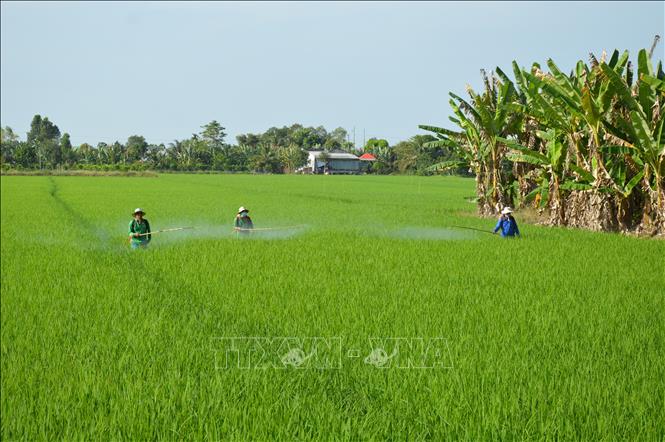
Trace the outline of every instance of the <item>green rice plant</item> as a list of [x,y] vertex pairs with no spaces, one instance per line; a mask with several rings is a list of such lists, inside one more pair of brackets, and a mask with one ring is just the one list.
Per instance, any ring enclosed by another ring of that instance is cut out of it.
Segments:
[[[161,175],[157,178],[81,177],[1,177],[1,282],[1,431],[3,440],[146,439],[175,440],[420,439],[443,440],[519,439],[660,440],[665,436],[665,364],[665,242],[618,235],[520,224],[523,239],[508,240],[456,226],[491,231],[494,221],[476,218],[468,198],[474,194],[474,180],[454,177],[336,176]],[[219,367],[216,337],[339,337],[341,342],[340,367],[325,369]],[[376,338],[444,338],[446,367],[427,369],[372,366],[366,362]],[[126,235],[131,210],[143,207],[154,230],[189,225],[197,229],[155,235],[148,250],[129,251]],[[299,229],[260,233],[241,240],[230,231],[239,205],[249,207],[256,227],[305,226]]]

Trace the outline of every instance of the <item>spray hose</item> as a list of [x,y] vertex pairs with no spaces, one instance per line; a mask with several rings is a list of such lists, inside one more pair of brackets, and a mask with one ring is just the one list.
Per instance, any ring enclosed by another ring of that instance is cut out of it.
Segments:
[[304,225],[297,225],[293,226],[276,227],[268,228],[246,228],[234,227],[233,231],[265,231],[278,230],[282,230],[298,228],[304,227]]
[[147,233],[146,233],[135,235],[135,237],[139,237],[146,236],[154,234],[169,232],[185,230],[189,229],[193,229],[196,227],[190,226],[186,227],[181,227],[166,229],[159,230]]

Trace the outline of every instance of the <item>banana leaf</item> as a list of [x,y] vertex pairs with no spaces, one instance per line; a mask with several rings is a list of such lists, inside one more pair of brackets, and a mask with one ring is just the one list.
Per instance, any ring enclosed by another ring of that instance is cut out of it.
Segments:
[[441,139],[439,140],[427,142],[423,144],[423,147],[430,148],[443,148],[441,147],[450,148],[456,150],[460,148],[459,144],[449,139]]
[[610,67],[614,68],[619,58],[619,54],[618,50],[615,49],[613,52],[608,64]]
[[665,81],[659,79],[655,77],[649,75],[645,75],[641,77],[641,81],[656,89],[656,91],[657,91],[661,93],[665,93]]
[[426,170],[433,172],[439,172],[455,168],[466,167],[468,166],[468,162],[455,160],[453,161],[446,161],[442,162],[429,166]]
[[591,95],[591,93],[588,87],[584,87],[582,91],[582,98],[581,103],[584,110],[584,114],[585,118],[589,125],[593,127],[597,127],[600,121],[601,117],[600,112],[598,108]]
[[508,153],[505,158],[513,162],[529,163],[540,166],[544,166],[548,164],[548,162],[544,162],[541,160],[530,155],[526,154]]
[[641,171],[633,177],[623,188],[624,192],[623,192],[625,197],[628,197],[631,193],[634,187],[640,182],[644,175],[644,171]]
[[541,187],[539,186],[532,191],[526,195],[524,196],[523,200],[526,202],[528,202],[534,199],[536,195],[540,193],[541,191]]
[[547,64],[551,72],[559,85],[567,92],[569,97],[575,97],[579,100],[581,98],[578,89],[574,87],[570,80],[568,76],[562,73],[558,67],[552,59],[548,59]]
[[457,95],[452,92],[448,93],[453,99],[458,101],[462,104],[465,105],[465,109],[467,109],[478,121],[482,120],[481,116],[480,115],[474,107],[464,99],[461,97]]
[[654,159],[658,155],[653,142],[648,124],[642,116],[641,114],[635,111],[631,111],[630,114],[631,120],[637,136],[636,142],[647,155],[647,159],[651,158]]
[[651,61],[646,49],[642,48],[638,53],[638,79],[645,75],[653,76],[653,69]]
[[599,66],[610,82],[613,88],[613,92],[620,98],[622,103],[632,111],[639,112],[644,119],[645,117],[644,112],[635,98],[633,97],[630,89],[626,82],[612,69],[604,63]]
[[522,155],[527,156],[531,159],[530,161],[524,160],[526,162],[530,162],[533,164],[541,164],[550,165],[550,159],[546,156],[529,148],[522,145],[513,140],[508,139],[501,137],[496,137],[496,140],[504,144],[512,149],[519,151]]
[[451,136],[459,136],[463,135],[462,133],[439,127],[426,125],[418,125],[419,128],[425,130],[436,133],[437,134]]
[[621,75],[625,66],[627,66],[627,64],[629,60],[629,53],[626,49],[622,54],[617,62],[616,66],[612,67],[618,75]]
[[569,167],[581,177],[585,180],[589,182],[589,183],[594,181],[594,178],[592,174],[584,169],[575,164],[571,163]]
[[608,145],[604,145],[599,148],[599,150],[604,153],[617,154],[623,154],[634,155],[640,153],[636,148],[628,146]]
[[545,177],[541,186],[541,190],[540,194],[541,198],[539,206],[540,208],[544,208],[548,204],[549,200],[549,181]]
[[542,80],[531,74],[525,72],[525,76],[532,82],[533,82],[544,91],[554,98],[564,102],[572,113],[579,115],[581,115],[582,111],[581,106],[576,102],[554,81]]
[[558,187],[562,190],[590,190],[594,187],[591,184],[572,181],[567,181],[563,183]]

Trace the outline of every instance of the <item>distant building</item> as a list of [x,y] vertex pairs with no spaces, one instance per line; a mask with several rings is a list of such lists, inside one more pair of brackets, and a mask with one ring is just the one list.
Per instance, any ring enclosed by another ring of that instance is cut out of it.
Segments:
[[377,161],[375,156],[369,153],[365,153],[359,157],[359,159],[361,163],[361,170],[365,172],[369,171],[373,162]]
[[319,151],[309,151],[308,158],[307,168],[311,173],[318,174],[357,174],[362,172],[360,159],[355,155],[341,151],[333,151],[329,152]]

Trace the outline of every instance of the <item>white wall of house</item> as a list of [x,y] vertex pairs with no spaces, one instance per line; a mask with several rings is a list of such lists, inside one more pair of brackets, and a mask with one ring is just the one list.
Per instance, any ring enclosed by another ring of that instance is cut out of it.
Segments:
[[[328,155],[328,165],[331,172],[340,171],[351,171],[349,172],[359,171],[361,167],[360,161],[356,155],[344,152],[330,152]],[[308,154],[308,160],[307,165],[316,173],[318,169],[325,166],[325,162],[320,160],[320,157],[323,151],[310,151]]]

